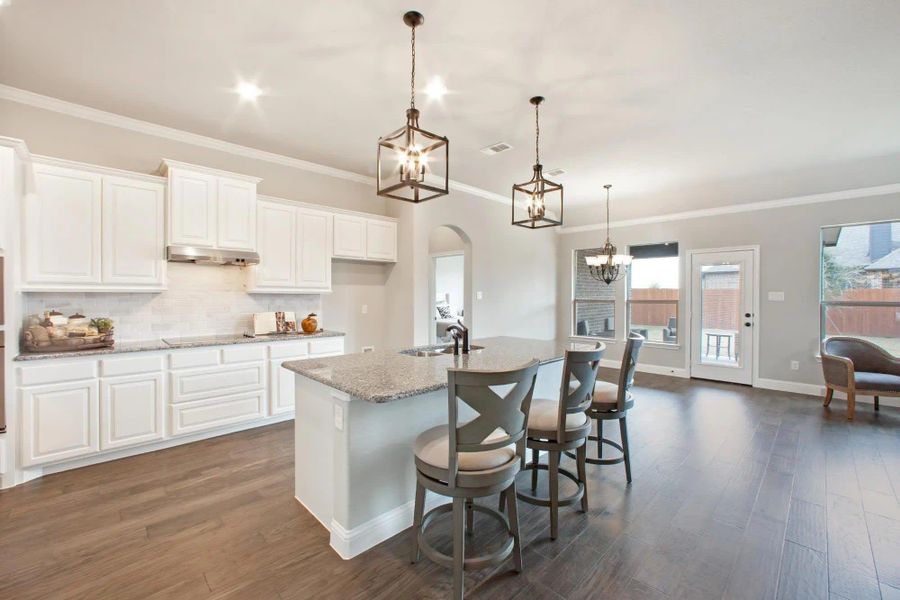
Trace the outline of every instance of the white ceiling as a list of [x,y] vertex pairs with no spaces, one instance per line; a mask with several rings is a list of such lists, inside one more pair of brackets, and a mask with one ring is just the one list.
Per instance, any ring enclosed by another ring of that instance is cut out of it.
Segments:
[[[0,12],[0,82],[104,110],[366,174],[373,174],[376,138],[402,125],[408,100],[409,34],[400,17],[410,7],[424,12],[427,21],[418,34],[419,82],[423,88],[432,76],[441,76],[451,92],[439,103],[420,97],[421,126],[450,137],[452,179],[506,195],[512,183],[529,179],[533,155],[533,114],[527,98],[542,93],[542,158],[546,168],[562,167],[571,216],[581,222],[600,220],[601,184],[614,183],[613,219],[897,182],[900,176],[900,5],[896,0],[680,0],[676,2],[621,0],[475,0],[398,2],[391,0],[298,1],[194,0],[15,0]],[[254,81],[267,92],[256,105],[240,103],[232,90],[240,78]],[[478,149],[502,139],[515,149],[491,158]]]

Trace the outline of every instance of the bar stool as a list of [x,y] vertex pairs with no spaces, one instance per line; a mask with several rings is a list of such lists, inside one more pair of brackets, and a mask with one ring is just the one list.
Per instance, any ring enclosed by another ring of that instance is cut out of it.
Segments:
[[[551,540],[558,537],[558,511],[560,506],[568,506],[580,501],[582,510],[588,511],[588,501],[585,483],[586,444],[591,426],[585,412],[591,402],[591,395],[605,347],[598,343],[595,349],[586,351],[567,351],[565,357],[559,399],[534,397],[528,421],[528,430],[526,444],[532,454],[531,462],[523,469],[532,471],[531,492],[518,491],[518,498],[527,503],[550,508]],[[569,471],[559,467],[561,452],[577,450],[577,476]],[[538,469],[549,472],[549,497],[540,497],[536,495]],[[565,498],[559,498],[559,474],[577,483],[578,490]],[[539,464],[539,455],[542,450],[548,452],[548,465]]]
[[[589,435],[589,440],[597,442],[597,458],[586,458],[586,463],[600,465],[610,465],[624,462],[627,482],[632,481],[626,419],[627,413],[635,404],[631,391],[639,352],[645,338],[639,334],[631,333],[628,338],[622,360],[618,381],[618,385],[598,380],[595,385],[591,404],[587,411],[587,416],[597,422],[597,436]],[[607,420],[619,420],[621,444],[603,437],[603,423]],[[604,443],[620,451],[619,457],[603,458],[603,447]],[[575,458],[572,454],[568,452],[568,456]]]
[[[420,551],[433,561],[453,570],[453,599],[463,599],[464,571],[497,566],[512,555],[517,573],[523,569],[517,511],[515,478],[524,459],[526,429],[539,362],[535,360],[521,368],[507,371],[470,371],[448,368],[448,405],[449,423],[424,431],[414,443],[417,482],[412,537],[412,563],[418,562]],[[490,554],[465,559],[465,532],[471,531],[473,510],[489,515],[506,527],[510,537],[502,548]],[[449,512],[453,515],[453,556],[440,552],[427,541],[425,534],[434,517]],[[499,512],[473,503],[473,499],[494,495],[506,491],[508,518]],[[426,490],[452,498],[452,503],[441,505],[423,515]],[[460,422],[460,400],[479,414],[468,422]],[[497,386],[503,386],[499,395]]]

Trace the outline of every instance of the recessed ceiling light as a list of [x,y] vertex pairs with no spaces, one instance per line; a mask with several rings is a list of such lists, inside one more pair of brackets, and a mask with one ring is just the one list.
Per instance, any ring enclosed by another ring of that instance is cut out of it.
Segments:
[[235,90],[238,93],[242,100],[251,101],[255,101],[263,92],[257,85],[251,82],[240,82]]
[[431,79],[426,87],[423,91],[430,99],[435,100],[442,98],[448,91],[440,77],[435,76]]

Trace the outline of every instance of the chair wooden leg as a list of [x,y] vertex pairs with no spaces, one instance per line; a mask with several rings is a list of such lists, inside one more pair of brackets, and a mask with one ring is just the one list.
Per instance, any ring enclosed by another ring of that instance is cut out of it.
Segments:
[[560,452],[552,450],[548,452],[549,472],[549,485],[550,505],[551,527],[551,539],[555,540],[558,536],[559,489],[558,468],[559,468]]
[[875,411],[879,411],[880,410],[879,401],[879,396],[874,396],[874,409]]
[[619,421],[620,427],[621,443],[623,450],[623,454],[627,483],[631,483],[632,481],[629,446],[627,429],[626,418],[622,417]]
[[414,508],[414,520],[412,530],[412,551],[411,562],[416,563],[420,557],[418,538],[423,518],[424,508],[424,503],[426,492],[425,487],[417,481]]
[[514,539],[513,556],[514,564],[516,572],[523,572],[523,562],[517,510],[517,502],[515,480],[511,485],[502,495],[506,497],[509,526]]
[[[537,487],[538,475],[538,469],[533,467],[531,474],[531,486],[532,492],[536,491]],[[532,449],[532,456],[531,461],[533,466],[536,467],[539,462],[539,449]]]
[[585,443],[581,446],[577,448],[577,470],[578,478],[584,486],[584,492],[581,499],[581,507],[583,512],[589,512],[586,474],[587,439]]
[[851,391],[853,392],[848,392],[847,403],[847,420],[853,420],[855,413],[855,406],[856,402],[855,395],[855,391]]
[[828,406],[829,406],[833,398],[833,394],[834,392],[833,388],[829,387],[826,387],[825,399],[824,400],[823,406],[827,407]]
[[473,499],[466,499],[465,507],[466,505],[466,531],[467,535],[472,535],[473,533],[474,512],[473,505]]
[[463,498],[454,498],[452,511],[453,517],[453,569],[452,598],[455,600],[463,600],[464,594],[464,563],[465,541],[465,502],[467,501]]

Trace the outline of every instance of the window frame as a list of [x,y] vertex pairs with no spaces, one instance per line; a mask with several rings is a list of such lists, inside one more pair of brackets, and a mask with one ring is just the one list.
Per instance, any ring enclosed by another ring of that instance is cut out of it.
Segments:
[[900,219],[883,219],[871,221],[823,225],[819,229],[818,249],[819,293],[819,340],[820,352],[824,342],[827,338],[826,327],[826,316],[828,307],[880,307],[900,309],[900,301],[896,302],[887,301],[881,302],[873,301],[829,300],[825,299],[825,280],[824,276],[825,260],[825,253],[824,236],[825,230],[835,228],[868,226],[886,223],[891,224],[900,223]]
[[607,304],[612,305],[612,314],[614,329],[615,332],[618,318],[617,309],[617,304],[618,286],[613,288],[612,299],[586,298],[581,298],[577,297],[576,292],[578,261],[578,253],[590,250],[601,250],[598,248],[575,248],[572,250],[571,269],[570,273],[571,279],[571,300],[570,312],[571,316],[570,321],[570,338],[590,340],[600,340],[606,343],[613,343],[617,341],[616,335],[608,337],[593,335],[581,335],[577,334],[577,308],[579,303],[586,304]]
[[683,263],[680,244],[676,239],[670,241],[628,245],[628,251],[630,255],[634,247],[674,244],[679,248],[676,257],[678,261],[678,298],[671,300],[637,300],[632,298],[632,270],[636,261],[642,259],[634,259],[628,269],[625,279],[625,326],[623,334],[623,341],[626,340],[632,328],[632,305],[671,305],[675,306],[676,330],[675,340],[670,342],[646,340],[645,345],[674,349],[680,348],[684,328],[677,324],[681,323],[679,306],[682,299],[682,267]]

